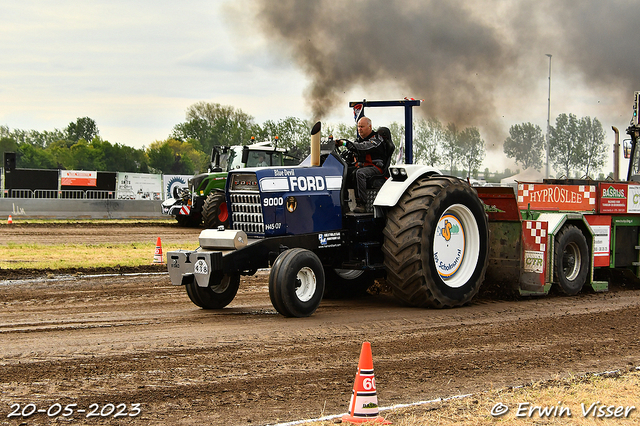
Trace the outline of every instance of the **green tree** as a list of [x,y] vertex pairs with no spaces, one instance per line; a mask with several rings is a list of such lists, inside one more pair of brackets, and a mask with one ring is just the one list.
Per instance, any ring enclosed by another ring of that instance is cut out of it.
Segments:
[[55,162],[57,168],[66,169],[74,169],[74,160],[73,155],[70,149],[69,141],[65,140],[61,140],[54,142],[47,146],[46,151],[51,155]]
[[5,152],[17,152],[18,146],[16,140],[10,137],[6,136],[1,136],[0,139],[0,156],[3,156],[4,151]]
[[579,158],[582,159],[582,168],[585,176],[589,176],[589,172],[598,172],[604,166],[606,159],[606,153],[607,147],[605,143],[605,134],[601,122],[596,118],[584,117],[579,120],[579,137],[581,152]]
[[67,138],[68,140],[76,142],[83,138],[86,141],[92,141],[95,136],[98,136],[99,132],[96,122],[92,119],[88,117],[80,117],[82,118],[77,118],[76,122],[70,122],[66,129]]
[[485,156],[485,144],[477,127],[469,127],[460,132],[458,140],[461,150],[461,155],[463,167],[467,170],[467,177],[470,177],[473,171],[475,178],[478,175],[477,170],[481,164]]
[[350,125],[343,123],[339,123],[337,124],[333,124],[323,127],[322,133],[328,137],[332,136],[336,139],[343,139],[354,140],[357,136],[357,128],[355,123]]
[[79,170],[99,170],[101,171],[105,169],[105,165],[103,159],[103,151],[85,140],[84,138],[80,138],[76,143],[69,148],[72,163],[68,165],[70,169]]
[[[277,135],[278,139],[278,147],[287,149],[291,154],[300,158],[306,156],[310,149],[310,132],[312,125],[309,121],[294,117],[287,117],[276,122],[269,120],[264,122],[259,133],[262,139],[274,140]],[[327,130],[323,130],[323,139],[328,138],[331,134]]]
[[167,144],[159,143],[158,141],[151,144],[147,150],[147,154],[149,158],[149,167],[163,173],[171,173],[176,160],[175,155]]
[[488,182],[491,176],[490,170],[487,166],[484,170],[483,175],[484,173],[484,180]]
[[54,129],[53,131],[44,131],[40,132],[35,130],[30,130],[26,132],[21,131],[22,135],[22,142],[31,144],[38,147],[45,148],[56,141],[65,140],[66,136],[64,132],[58,129]]
[[426,120],[422,119],[418,121],[416,128],[413,141],[414,157],[415,162],[434,166],[440,163],[441,159],[440,150],[440,146],[444,143],[446,136],[446,131],[441,122],[436,119],[432,119]]
[[118,144],[113,144],[96,136],[90,143],[97,150],[102,151],[102,163],[105,171],[130,172],[142,172],[142,168],[146,167],[148,159],[144,150],[134,148],[129,146]]
[[16,163],[17,167],[22,168],[45,169],[50,169],[59,168],[59,165],[55,159],[51,152],[24,142],[18,146],[16,155],[17,159]]
[[513,158],[517,164],[521,164],[524,169],[532,168],[539,170],[542,166],[542,154],[544,150],[544,137],[540,127],[529,122],[511,126],[509,133],[509,137],[504,141],[503,148],[505,155],[509,158]]
[[582,154],[582,149],[580,145],[578,127],[579,122],[574,114],[568,114],[562,113],[556,119],[556,125],[551,127],[550,131],[549,150],[550,159],[555,169],[560,172],[566,177],[570,177],[572,172],[579,167],[582,161],[580,157]]
[[147,150],[147,154],[149,159],[149,166],[156,170],[166,174],[194,174],[197,165],[200,167],[206,164],[208,158],[206,154],[195,149],[190,141],[184,142],[169,138],[164,141],[156,141],[151,144]]
[[187,109],[186,122],[176,125],[170,138],[182,141],[192,138],[198,140],[205,152],[210,153],[213,146],[220,145],[235,145],[246,144],[256,129],[252,116],[230,106],[224,106],[217,103],[198,102]]
[[54,129],[53,131],[45,131],[41,132],[34,130],[25,130],[17,129],[11,130],[6,126],[0,126],[0,137],[8,137],[14,139],[18,144],[25,143],[42,148],[46,147],[50,144],[57,141],[66,139],[66,134],[62,131],[58,129]]
[[448,165],[450,173],[453,174],[457,164],[460,162],[461,154],[462,154],[459,139],[459,131],[455,123],[448,123],[443,137],[442,149],[443,155],[442,157],[443,165],[447,166]]
[[404,124],[400,124],[397,122],[391,122],[388,127],[389,128],[392,140],[396,148],[392,154],[392,160],[391,164],[394,164],[397,157],[401,149],[403,153],[403,156],[400,162],[404,162],[404,149],[401,147],[404,146],[405,140],[405,128]]

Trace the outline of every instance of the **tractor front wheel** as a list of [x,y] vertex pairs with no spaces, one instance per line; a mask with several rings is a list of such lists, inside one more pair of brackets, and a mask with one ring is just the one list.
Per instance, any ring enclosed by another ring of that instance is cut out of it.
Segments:
[[234,298],[238,290],[241,277],[237,274],[228,275],[224,274],[211,275],[208,287],[199,287],[195,279],[186,284],[186,291],[191,301],[198,306],[204,309],[221,309],[228,305]]
[[316,310],[322,299],[324,291],[325,278],[322,264],[319,258],[311,251],[299,248],[283,251],[276,259],[271,269],[269,280],[269,295],[274,308],[282,315],[286,317],[306,317],[312,315]]

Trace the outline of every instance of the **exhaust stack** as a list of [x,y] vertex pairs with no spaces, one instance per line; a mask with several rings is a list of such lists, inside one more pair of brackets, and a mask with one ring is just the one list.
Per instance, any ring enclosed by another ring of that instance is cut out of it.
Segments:
[[320,150],[321,128],[321,121],[316,122],[311,131],[311,166],[320,166]]

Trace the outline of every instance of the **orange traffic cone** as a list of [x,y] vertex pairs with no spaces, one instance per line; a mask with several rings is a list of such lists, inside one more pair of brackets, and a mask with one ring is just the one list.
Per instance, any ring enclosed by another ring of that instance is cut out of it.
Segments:
[[164,264],[161,242],[160,236],[159,238],[158,236],[156,245],[154,258],[153,263],[156,264]]
[[369,342],[364,342],[362,347],[352,395],[349,407],[349,413],[342,416],[342,421],[350,423],[363,423],[392,424],[378,415],[379,413],[376,388],[375,379],[373,369],[371,346]]
[[9,214],[7,222],[8,224],[12,224],[13,223],[12,218],[11,214],[10,216]]

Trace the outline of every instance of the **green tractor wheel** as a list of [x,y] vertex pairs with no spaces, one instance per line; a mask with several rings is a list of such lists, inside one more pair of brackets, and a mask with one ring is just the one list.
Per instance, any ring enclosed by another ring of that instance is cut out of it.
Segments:
[[226,227],[228,226],[229,216],[225,197],[224,193],[218,191],[214,191],[208,195],[204,203],[202,210],[202,216],[205,229],[215,229],[222,225]]

